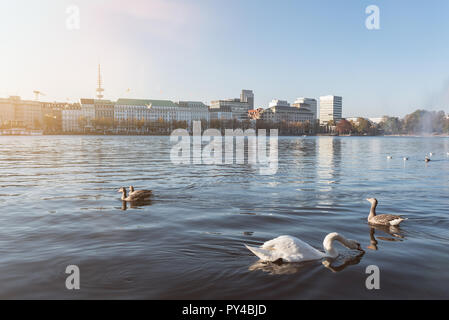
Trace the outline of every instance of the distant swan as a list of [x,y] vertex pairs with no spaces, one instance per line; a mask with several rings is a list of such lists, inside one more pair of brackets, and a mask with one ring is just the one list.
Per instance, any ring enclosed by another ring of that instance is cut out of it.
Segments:
[[370,198],[366,199],[371,203],[371,208],[370,213],[368,217],[368,223],[379,225],[396,226],[398,225],[403,221],[407,219],[397,215],[386,214],[376,215],[376,208],[378,204],[378,200],[374,198]]
[[315,260],[326,258],[336,258],[339,254],[333,245],[334,240],[338,241],[348,248],[363,251],[357,241],[353,240],[349,240],[335,232],[327,235],[323,242],[324,252],[319,251],[300,239],[290,236],[280,236],[266,242],[260,247],[252,247],[245,244],[246,248],[248,249],[263,261],[278,262],[276,261],[289,262],[299,262]]
[[146,200],[151,197],[153,191],[149,190],[142,190],[134,191],[134,189],[131,185],[130,189],[130,193],[128,196],[127,193],[126,188],[122,187],[117,191],[122,193],[122,195],[121,200],[129,202]]

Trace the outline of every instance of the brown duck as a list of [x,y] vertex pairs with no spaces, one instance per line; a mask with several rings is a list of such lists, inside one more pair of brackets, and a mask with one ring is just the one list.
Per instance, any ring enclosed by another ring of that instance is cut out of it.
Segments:
[[371,204],[371,208],[370,213],[368,217],[368,222],[372,224],[378,225],[397,226],[403,221],[407,219],[397,215],[386,214],[376,215],[376,208],[378,204],[378,200],[374,198],[369,198],[367,199]]
[[152,194],[152,190],[139,190],[135,191],[133,186],[130,186],[130,192],[128,196],[126,188],[122,187],[117,191],[122,193],[121,201],[122,200],[128,202],[142,201],[150,198]]

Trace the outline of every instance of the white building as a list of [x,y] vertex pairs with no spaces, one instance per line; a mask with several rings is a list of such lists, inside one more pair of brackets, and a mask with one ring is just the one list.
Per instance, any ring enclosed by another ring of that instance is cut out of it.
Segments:
[[114,106],[114,120],[121,126],[125,123],[134,121],[143,120],[146,122],[152,120],[151,113],[149,109],[150,100],[134,99],[118,99]]
[[196,120],[204,120],[209,121],[209,113],[208,106],[201,102],[193,101],[181,101],[177,103],[167,100],[128,99],[120,99],[115,103],[114,114],[114,119],[118,122],[124,122],[135,120],[142,120],[146,122],[155,122],[161,120],[166,122],[177,121],[186,121],[189,126]]
[[198,121],[203,120],[210,121],[209,107],[202,102],[194,101],[179,101],[177,104],[187,112],[190,113],[189,125],[190,125],[192,121]]
[[301,97],[296,99],[292,106],[299,108],[306,108],[314,114],[314,115],[315,120],[318,116],[317,107],[317,100],[312,98],[307,98]]
[[290,107],[290,105],[287,101],[283,100],[273,99],[269,104],[269,108],[276,107]]
[[333,120],[335,123],[342,119],[342,97],[329,95],[330,96],[324,96],[320,97],[320,124],[326,124],[330,121]]
[[81,131],[85,128],[81,128],[81,124],[87,127],[91,127],[91,123],[95,118],[95,105],[93,99],[80,99],[80,104],[72,106],[69,108],[61,111],[62,129],[65,132],[76,132]]
[[315,114],[308,109],[304,107],[301,108],[297,107],[292,107],[287,101],[274,99],[269,103],[269,107],[261,112],[261,117],[264,121],[277,122],[307,122],[305,121],[313,122],[315,118]]
[[81,109],[66,109],[68,110],[63,110],[61,111],[62,123],[62,130],[65,132],[75,132],[80,131],[80,120],[82,116],[82,112]]

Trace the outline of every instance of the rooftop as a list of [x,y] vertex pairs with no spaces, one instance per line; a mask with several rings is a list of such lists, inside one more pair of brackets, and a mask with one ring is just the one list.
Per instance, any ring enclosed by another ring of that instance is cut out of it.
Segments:
[[127,99],[121,98],[117,100],[116,104],[119,105],[126,105],[149,106],[149,105],[156,106],[175,107],[178,105],[173,102],[169,100],[162,100],[142,99]]

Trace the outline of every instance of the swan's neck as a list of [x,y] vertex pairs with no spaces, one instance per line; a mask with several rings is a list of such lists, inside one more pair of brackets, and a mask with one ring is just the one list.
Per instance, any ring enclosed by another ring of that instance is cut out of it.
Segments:
[[373,202],[371,205],[370,213],[368,217],[368,221],[369,220],[376,216],[376,211],[377,203]]
[[326,253],[326,257],[335,258],[336,258],[339,254],[337,250],[334,246],[334,241],[336,240],[340,242],[344,245],[347,246],[349,245],[347,241],[344,237],[337,233],[329,233],[325,238],[323,242],[323,246]]

